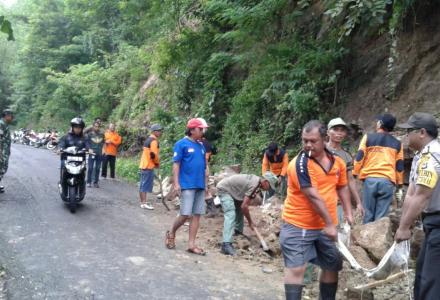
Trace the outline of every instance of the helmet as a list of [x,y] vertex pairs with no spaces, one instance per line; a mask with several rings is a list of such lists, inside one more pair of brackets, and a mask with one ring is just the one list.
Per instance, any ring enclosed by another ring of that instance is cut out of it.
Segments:
[[162,131],[163,129],[163,127],[159,124],[153,124],[150,128],[151,131]]
[[72,119],[70,123],[71,127],[78,126],[82,128],[86,127],[85,126],[85,124],[82,118],[80,117],[76,117]]
[[2,116],[3,117],[4,117],[8,115],[13,116],[14,114],[12,110],[10,109],[5,109],[4,111],[3,109]]

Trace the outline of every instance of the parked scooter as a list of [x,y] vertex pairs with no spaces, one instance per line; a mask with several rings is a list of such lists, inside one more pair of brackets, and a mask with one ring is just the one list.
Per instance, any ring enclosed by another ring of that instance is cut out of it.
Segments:
[[77,208],[78,203],[84,199],[86,192],[86,184],[85,180],[86,168],[86,149],[79,149],[74,146],[61,150],[62,156],[62,165],[60,175],[59,191],[61,198],[68,206],[71,213],[75,213]]

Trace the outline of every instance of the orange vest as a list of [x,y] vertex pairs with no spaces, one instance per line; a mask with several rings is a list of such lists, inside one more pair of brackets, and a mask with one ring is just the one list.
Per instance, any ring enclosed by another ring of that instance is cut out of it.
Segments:
[[386,178],[396,184],[403,184],[404,159],[402,146],[401,142],[391,135],[387,133],[372,133],[366,135],[362,138],[354,164],[353,175],[358,176],[360,180],[370,177]]
[[158,168],[160,164],[159,157],[159,144],[157,140],[157,137],[153,135],[150,135],[146,140],[144,144],[143,150],[139,167],[141,169],[147,169],[152,170],[150,169]]
[[262,174],[264,175],[266,171],[270,170],[271,172],[277,176],[286,176],[288,164],[288,154],[283,150],[278,150],[276,154],[273,156],[269,157],[266,150],[264,154],[262,165]]

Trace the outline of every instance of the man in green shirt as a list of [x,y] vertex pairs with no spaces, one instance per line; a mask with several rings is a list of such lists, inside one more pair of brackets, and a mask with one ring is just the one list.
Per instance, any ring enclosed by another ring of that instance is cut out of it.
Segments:
[[[342,143],[347,136],[348,132],[348,127],[342,118],[336,118],[331,120],[328,124],[328,134],[329,140],[326,147],[331,153],[338,156],[344,160],[346,164],[348,184],[352,201],[356,204],[356,208],[358,213],[363,217],[364,213],[364,209],[356,186],[356,182],[352,173],[353,167],[353,159],[350,153],[342,147]],[[338,216],[339,224],[342,225],[344,221],[343,212],[342,207],[340,201],[338,204]]]
[[[0,120],[0,181],[7,171],[8,167],[8,163],[10,154],[11,140],[9,125],[14,119],[13,111],[7,109],[2,112],[2,117]],[[0,193],[4,193],[4,186],[0,186]]]
[[87,143],[89,147],[88,169],[87,182],[87,186],[91,188],[92,181],[95,188],[99,188],[99,184],[98,184],[101,165],[103,155],[102,155],[105,138],[104,133],[100,130],[101,124],[99,121],[95,121],[92,128],[90,129],[86,135]]
[[241,174],[233,175],[222,180],[217,185],[218,193],[224,213],[224,218],[223,241],[221,252],[226,255],[235,256],[235,250],[232,244],[234,230],[239,233],[242,233],[244,225],[243,221],[243,217],[246,217],[250,228],[254,230],[254,224],[250,216],[249,207],[250,202],[260,191],[262,189],[267,191],[271,188],[275,191],[278,180],[276,176],[271,172],[267,172],[261,177],[255,175]]

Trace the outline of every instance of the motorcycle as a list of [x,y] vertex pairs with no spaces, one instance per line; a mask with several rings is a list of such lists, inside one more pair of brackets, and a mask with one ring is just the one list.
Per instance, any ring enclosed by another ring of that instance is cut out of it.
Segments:
[[44,147],[46,146],[49,141],[50,137],[50,133],[41,133],[37,135],[37,141],[34,146],[37,148]]
[[62,156],[62,165],[60,174],[59,191],[61,198],[67,205],[71,213],[76,213],[77,205],[84,199],[86,192],[86,184],[85,180],[86,166],[86,149],[79,149],[74,146],[61,150]]

